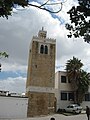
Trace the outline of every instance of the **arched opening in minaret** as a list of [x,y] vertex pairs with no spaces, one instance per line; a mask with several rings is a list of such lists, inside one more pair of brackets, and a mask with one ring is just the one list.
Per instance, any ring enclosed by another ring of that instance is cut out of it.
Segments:
[[45,44],[45,54],[48,54],[48,48]]
[[42,44],[40,48],[40,53],[42,53],[43,55],[44,51],[44,46]]

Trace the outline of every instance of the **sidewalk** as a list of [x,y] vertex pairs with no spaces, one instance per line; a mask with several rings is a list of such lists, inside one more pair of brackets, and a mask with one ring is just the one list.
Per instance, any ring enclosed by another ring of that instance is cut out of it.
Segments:
[[[56,120],[87,120],[87,118],[86,114],[81,114],[83,113],[77,115],[73,115],[67,116],[60,114],[55,114],[46,116],[36,117],[32,117],[19,119],[0,119],[1,120],[50,120],[51,117],[54,117],[55,119]],[[84,112],[84,111],[83,110],[83,112]]]
[[73,114],[66,116],[68,115],[60,114],[55,114],[44,116],[33,117],[25,118],[17,118],[19,119],[11,118],[0,118],[0,120],[50,120],[51,117],[54,117],[55,119],[56,120],[87,120],[87,117],[85,113],[87,112],[84,110],[82,110],[81,114],[75,115],[71,115]]

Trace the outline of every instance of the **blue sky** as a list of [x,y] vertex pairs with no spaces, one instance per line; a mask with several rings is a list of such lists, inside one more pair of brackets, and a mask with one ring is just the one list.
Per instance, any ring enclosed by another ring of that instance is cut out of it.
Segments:
[[23,77],[27,77],[27,73],[24,72],[23,74],[21,71],[12,72],[14,71],[3,71],[1,72],[0,73],[0,79],[3,80],[8,78],[9,77],[15,78],[18,77],[22,76]]
[[[2,63],[2,72],[0,72],[0,90],[8,90],[11,92],[25,92],[26,83],[27,77],[28,57],[28,54],[30,42],[32,38],[32,37],[37,35],[39,30],[43,27],[47,32],[47,37],[56,39],[56,71],[63,70],[64,70],[67,60],[72,58],[74,56],[81,60],[84,64],[84,69],[90,72],[90,45],[84,42],[83,41],[81,38],[75,39],[74,38],[68,39],[67,36],[68,31],[65,29],[65,25],[63,25],[67,22],[71,22],[69,20],[69,15],[68,17],[67,12],[73,5],[77,5],[77,0],[67,0],[63,5],[62,11],[57,14],[52,14],[52,15],[46,11],[40,10],[34,7],[29,7],[24,9],[20,7],[18,7],[18,10],[14,9],[14,13],[10,16],[8,20],[4,18],[0,18],[0,51],[5,51],[9,54],[9,58],[5,59],[0,59],[0,63]],[[34,4],[37,4],[37,1],[35,0]],[[59,0],[55,0],[56,2],[61,1]],[[55,9],[55,8],[56,7],[52,8]]]

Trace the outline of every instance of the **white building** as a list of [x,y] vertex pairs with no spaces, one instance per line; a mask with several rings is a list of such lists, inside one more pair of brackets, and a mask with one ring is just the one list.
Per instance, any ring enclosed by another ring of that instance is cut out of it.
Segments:
[[9,91],[6,91],[0,90],[0,96],[5,96],[3,95],[7,96],[9,93]]
[[[62,109],[65,108],[68,104],[73,103],[74,103],[74,88],[73,90],[70,82],[70,80],[69,82],[67,75],[66,77],[66,72],[62,71],[58,71],[57,73],[56,71],[55,78],[55,96],[57,100],[56,106],[57,110],[60,108]],[[81,104],[82,107],[85,108],[87,104],[90,108],[90,86],[89,89],[87,93],[85,95],[82,103]]]

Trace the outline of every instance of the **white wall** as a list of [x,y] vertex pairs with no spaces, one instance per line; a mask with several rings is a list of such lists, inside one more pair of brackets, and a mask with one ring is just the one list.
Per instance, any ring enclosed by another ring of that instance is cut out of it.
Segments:
[[81,105],[83,108],[84,109],[87,107],[85,106],[89,106],[90,108],[90,101],[83,101],[81,104]]
[[65,107],[71,103],[73,103],[73,101],[63,100],[61,100],[60,94],[60,90],[59,89],[55,89],[55,96],[57,99],[57,104],[56,108],[58,109],[56,109],[57,111],[60,107],[60,109],[64,109]]
[[26,118],[27,116],[27,110],[28,102],[28,98],[25,98],[21,97],[23,98],[19,97],[12,97],[4,96],[0,96],[0,118]]
[[73,102],[74,101],[62,100],[61,101],[61,97],[60,94],[61,96],[61,91],[69,91],[70,92],[71,91],[72,93],[71,83],[68,83],[68,78],[66,77],[66,83],[61,83],[61,78],[62,74],[63,76],[67,76],[66,75],[66,72],[62,71],[59,71],[55,73],[55,86],[56,84],[55,89],[55,96],[57,99],[57,107],[56,105],[57,111],[60,107],[60,109],[64,109],[67,105]]
[[[59,71],[55,73],[55,83],[56,81],[55,85],[56,83],[55,90],[55,96],[57,100],[57,106],[56,106],[58,111],[59,108],[63,109],[69,104],[74,102],[75,101],[71,101],[65,100],[66,101],[62,100],[61,101],[60,95],[61,91],[70,91],[68,92],[73,91],[75,90],[73,89],[72,88],[72,87],[70,83],[68,83],[68,77],[67,79],[67,83],[61,83],[61,75],[62,75],[66,76],[66,72],[60,71]],[[81,104],[82,107],[85,108],[87,107],[85,106],[89,106],[90,108],[90,101],[83,101]],[[90,94],[90,85],[88,91]]]

